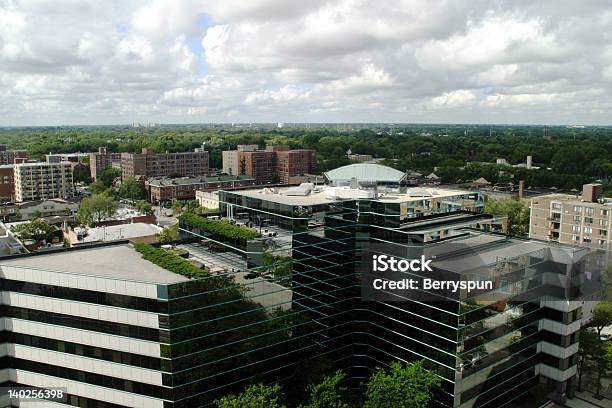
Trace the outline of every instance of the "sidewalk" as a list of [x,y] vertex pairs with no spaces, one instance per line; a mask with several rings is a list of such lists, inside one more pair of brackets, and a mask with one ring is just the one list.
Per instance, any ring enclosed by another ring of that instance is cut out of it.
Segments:
[[572,399],[568,400],[564,405],[565,407],[572,408],[612,408],[612,400],[605,398],[601,400],[594,399],[592,392],[581,392],[576,394],[576,396]]

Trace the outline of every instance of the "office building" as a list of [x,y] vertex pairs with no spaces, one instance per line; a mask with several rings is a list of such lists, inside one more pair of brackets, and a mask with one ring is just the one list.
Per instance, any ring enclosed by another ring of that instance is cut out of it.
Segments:
[[239,145],[236,151],[223,151],[223,173],[233,175],[246,175],[254,178],[258,184],[270,184],[274,183],[289,184],[297,177],[313,173],[316,165],[315,150],[302,149],[290,150],[289,146],[279,145],[268,145],[265,150],[259,150],[256,145]]
[[550,194],[531,198],[530,238],[556,242],[566,244],[577,245],[609,251],[612,249],[611,243],[612,231],[612,199],[603,197],[603,188],[601,184],[585,184],[581,195],[559,194]]
[[208,176],[173,178],[150,178],[145,181],[145,188],[148,193],[150,202],[157,204],[170,202],[173,200],[179,200],[183,201],[196,199],[196,190],[207,191],[212,191],[222,189],[231,189],[251,186],[255,186],[256,182],[254,178],[247,176],[222,176]]
[[101,172],[106,169],[112,167],[121,168],[121,153],[108,152],[106,147],[99,147],[98,152],[90,154],[89,158],[90,170],[90,174],[92,179],[96,181]]
[[[583,282],[596,276],[589,249],[511,238],[504,235],[505,221],[483,213],[484,200],[481,193],[432,188],[407,188],[402,186],[405,174],[383,166],[359,164],[336,169],[326,174],[332,185],[325,186],[303,185],[299,187],[221,191],[219,199],[221,215],[243,224],[264,230],[266,239],[278,241],[278,252],[292,259],[291,288],[291,311],[312,322],[314,329],[293,331],[293,335],[301,339],[302,349],[314,361],[319,355],[334,361],[334,368],[343,369],[348,375],[348,386],[358,386],[366,380],[374,369],[394,361],[422,361],[442,378],[442,391],[435,396],[438,402],[447,407],[502,407],[537,386],[556,402],[572,396],[575,390],[577,354],[582,312]],[[456,297],[427,293],[425,300],[408,298],[390,299],[364,298],[362,281],[373,254],[398,254],[408,259],[419,254],[433,260],[433,275],[475,280],[488,279],[494,283],[493,290],[481,291],[475,296],[463,292]],[[254,270],[267,267],[251,253],[247,262]]]
[[28,157],[28,152],[25,150],[7,150],[6,145],[0,145],[0,165],[10,165],[16,163],[20,163],[26,161]]
[[124,180],[130,177],[142,176],[147,178],[154,177],[176,177],[199,176],[207,175],[209,172],[209,155],[207,151],[182,152],[178,153],[156,153],[149,149],[142,149],[142,153],[121,153],[121,161],[122,179]]
[[74,190],[71,165],[67,162],[55,163],[38,162],[34,163],[30,163],[14,164],[15,199],[19,202],[56,198],[62,198],[66,199],[74,196]]

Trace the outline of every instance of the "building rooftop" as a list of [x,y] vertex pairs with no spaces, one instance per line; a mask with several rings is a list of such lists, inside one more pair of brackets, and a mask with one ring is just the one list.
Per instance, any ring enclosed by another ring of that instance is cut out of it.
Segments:
[[[150,236],[160,233],[163,229],[155,225],[146,223],[135,223],[131,224],[126,224],[84,229],[80,230],[87,233],[81,239],[76,242],[81,243],[104,242]],[[75,232],[79,231],[76,228]]]
[[[402,192],[387,190],[380,190],[376,198],[373,198],[374,190],[351,189],[350,187],[333,187],[319,186],[312,189],[312,193],[305,195],[293,195],[292,192],[296,187],[280,187],[257,189],[249,189],[234,191],[233,193],[244,196],[282,204],[300,206],[309,206],[325,204],[341,201],[341,198],[333,199],[333,195],[347,199],[369,199],[387,203],[417,202],[426,199],[452,197],[458,195],[465,195],[471,193],[464,190],[455,190],[436,188],[409,188]],[[344,189],[346,194],[338,195],[329,193],[332,190]]]
[[239,176],[221,175],[219,176],[205,176],[193,177],[171,178],[165,178],[153,177],[148,179],[147,181],[149,185],[159,187],[177,185],[187,185],[205,183],[211,183],[218,182],[254,180],[254,178],[247,176]]
[[122,244],[62,251],[53,253],[21,256],[11,259],[0,259],[0,266],[10,266],[83,275],[142,282],[165,284],[187,281],[186,277],[171,272],[143,259],[140,254],[129,243]]
[[406,177],[405,173],[387,166],[370,163],[356,163],[337,168],[324,173],[326,178],[332,183],[349,182],[355,177],[358,181],[369,181],[383,183],[399,183]]

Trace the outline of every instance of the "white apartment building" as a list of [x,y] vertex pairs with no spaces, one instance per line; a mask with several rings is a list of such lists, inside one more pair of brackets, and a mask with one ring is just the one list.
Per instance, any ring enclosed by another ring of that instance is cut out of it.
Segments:
[[73,178],[70,164],[66,162],[56,163],[37,162],[35,163],[29,163],[15,164],[14,169],[15,197],[17,202],[56,198],[70,198],[74,196]]

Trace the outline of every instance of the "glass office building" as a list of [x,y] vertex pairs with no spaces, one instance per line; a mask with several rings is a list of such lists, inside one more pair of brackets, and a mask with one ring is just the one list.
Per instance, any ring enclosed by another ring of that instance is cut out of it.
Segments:
[[[376,367],[386,366],[392,361],[422,361],[443,379],[442,391],[435,397],[441,405],[451,407],[498,407],[509,403],[535,386],[542,387],[552,399],[562,400],[573,393],[575,378],[584,280],[597,274],[589,269],[590,253],[586,250],[512,238],[504,236],[505,221],[483,213],[484,198],[481,193],[431,188],[403,188],[399,179],[395,185],[387,178],[382,189],[371,178],[363,182],[348,179],[334,185],[220,192],[221,215],[262,230],[267,241],[280,241],[272,249],[292,258],[290,311],[308,318],[316,329],[304,334],[305,344],[314,343],[312,350],[333,362],[333,367],[344,370],[355,388],[361,386]],[[364,297],[363,276],[373,254],[393,254],[409,258],[420,253],[433,258],[434,274],[450,274],[461,279],[491,279],[495,286],[493,290],[453,297],[435,296],[422,299],[380,299]]]

